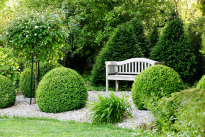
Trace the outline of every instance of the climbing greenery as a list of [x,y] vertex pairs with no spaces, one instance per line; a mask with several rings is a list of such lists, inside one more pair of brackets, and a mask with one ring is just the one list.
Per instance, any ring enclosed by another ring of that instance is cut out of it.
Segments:
[[110,95],[105,97],[101,96],[98,92],[98,100],[95,102],[90,102],[90,104],[89,104],[91,107],[87,114],[89,114],[92,121],[92,122],[101,123],[111,123],[122,122],[124,118],[129,117],[131,117],[132,113],[132,109],[128,101],[127,102],[128,96],[124,93],[122,93],[122,98],[119,98],[115,93],[111,91],[109,94]]
[[[27,68],[21,73],[19,84],[19,87],[24,97],[32,97],[33,99],[35,91],[35,89],[34,91],[35,87],[35,81],[33,78],[32,83],[32,96],[30,92],[31,92],[31,67]],[[53,69],[58,67],[62,67],[61,65],[57,63],[47,62],[46,63],[40,64],[39,73],[39,81],[41,81],[41,80],[46,73]],[[34,78],[35,74],[34,75],[35,70],[35,66],[33,69],[32,77]]]
[[[93,67],[91,79],[92,84],[95,85],[105,85],[105,76],[106,78],[105,71],[106,73],[105,66],[105,61],[120,61],[125,60],[130,58],[143,57],[144,57],[144,51],[141,49],[145,49],[145,42],[141,43],[141,41],[144,41],[143,28],[142,23],[138,20],[140,22],[136,22],[134,19],[134,21],[118,26],[109,40],[105,46],[99,54]],[[137,23],[133,25],[132,23]],[[135,27],[132,26],[136,25],[135,26]],[[138,28],[139,30],[136,29]]]
[[0,74],[0,109],[12,106],[12,104],[13,106],[16,100],[16,95],[15,88],[11,80],[8,78]]
[[147,108],[147,106],[145,106],[146,102],[147,101],[151,98],[156,98],[154,97],[161,98],[167,96],[169,97],[172,93],[177,92],[184,88],[183,83],[183,82],[177,72],[176,73],[173,69],[166,66],[160,65],[156,65],[150,67],[138,74],[133,84],[132,89],[132,96],[133,102],[136,106],[138,109],[142,110]]
[[163,61],[164,61],[166,66],[173,68],[181,77],[185,82],[192,83],[194,82],[194,77],[196,73],[196,67],[195,69],[196,60],[196,56],[192,53],[192,49],[189,41],[184,33],[183,23],[179,18],[175,18],[175,19],[169,22],[168,22],[167,26],[163,29],[162,35],[160,36],[159,40],[154,48],[151,53],[150,58],[154,60]]
[[60,67],[52,70],[47,73],[39,83],[36,95],[37,104],[38,104],[40,110],[44,112],[51,113],[55,113],[62,112],[70,110],[78,109],[84,107],[87,101],[88,93],[86,88],[85,83],[81,76],[75,71],[71,69],[62,67]]

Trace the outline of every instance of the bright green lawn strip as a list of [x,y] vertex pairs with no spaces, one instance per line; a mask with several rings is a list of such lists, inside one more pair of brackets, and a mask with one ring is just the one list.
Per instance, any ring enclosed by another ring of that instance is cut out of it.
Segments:
[[53,119],[37,118],[33,118],[13,117],[14,118],[6,117],[0,117],[0,136],[12,137],[15,136],[45,136],[73,136],[77,137],[79,136],[84,137],[82,136],[97,137],[108,137],[113,136],[113,137],[117,136],[130,137],[136,135],[136,133],[132,130],[119,128],[114,126],[110,124],[105,125],[93,124],[85,123],[70,121],[61,121]]

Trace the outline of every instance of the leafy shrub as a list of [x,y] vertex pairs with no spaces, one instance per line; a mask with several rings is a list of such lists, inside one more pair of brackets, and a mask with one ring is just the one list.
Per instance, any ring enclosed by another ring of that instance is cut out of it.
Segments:
[[205,134],[205,133],[202,132],[205,130],[205,114],[204,116],[205,108],[205,90],[201,89],[187,89],[180,92],[175,93],[174,92],[170,98],[164,98],[158,102],[158,104],[154,106],[150,107],[150,108],[155,115],[157,119],[156,122],[159,131],[161,131],[166,132],[171,130],[179,133],[179,135],[184,136],[204,136]]
[[151,59],[160,61],[164,61],[166,66],[173,68],[181,77],[184,81],[190,83],[194,82],[194,77],[192,77],[196,74],[195,67],[194,69],[196,62],[196,57],[191,51],[191,46],[189,41],[185,35],[184,32],[183,27],[183,23],[180,19],[176,18],[168,23],[166,27],[163,29],[163,33],[160,37],[159,40],[154,48],[151,53],[150,57]]
[[62,112],[69,110],[78,109],[84,107],[87,100],[88,94],[85,84],[81,76],[75,71],[71,69],[62,67],[60,67],[52,70],[47,73],[40,82],[37,91],[36,96],[36,100],[40,110],[48,113],[53,112],[53,113]]
[[[32,95],[30,95],[31,89],[31,68],[26,68],[28,69],[25,69],[22,73],[20,77],[19,87],[24,97],[34,97],[35,89],[35,81],[33,78],[32,83]],[[46,73],[53,69],[59,67],[63,67],[60,64],[56,63],[45,63],[41,65],[40,64],[40,68],[39,81],[41,81],[41,80]],[[34,79],[35,66],[33,70],[33,76],[32,76]]]
[[93,122],[102,123],[112,123],[121,122],[125,116],[131,117],[131,110],[132,110],[130,105],[127,101],[128,95],[127,97],[125,93],[122,93],[122,98],[119,98],[119,97],[114,94],[116,93],[110,92],[110,93],[109,97],[103,97],[99,94],[98,93],[98,98],[97,102],[90,102],[91,108],[88,113],[89,113],[91,117]]
[[201,89],[205,89],[205,75],[203,76],[202,77],[197,84],[197,88]]
[[9,107],[13,105],[14,105],[16,98],[16,94],[14,86],[12,83],[12,81],[8,78],[2,75],[0,75],[0,109],[2,108]]
[[[118,26],[114,33],[105,46],[99,54],[93,67],[91,81],[93,85],[105,85],[106,74],[105,61],[120,61],[125,60],[131,58],[139,57],[143,57],[144,55],[142,50],[140,46],[141,44],[142,43],[137,43],[140,39],[140,35],[139,37],[135,35],[135,32],[131,24],[132,23],[128,23]],[[138,23],[139,27],[134,27],[137,28],[143,28],[143,27],[141,23]]]
[[0,47],[0,74],[9,78],[16,87],[18,87],[19,75],[19,70],[18,72],[19,65],[18,67],[17,59],[13,57],[12,58],[11,51],[11,50],[6,48]]
[[148,68],[137,75],[137,77],[136,77],[132,87],[132,97],[133,101],[137,108],[141,110],[146,108],[144,101],[149,100],[149,98],[157,97],[160,98],[166,96],[170,96],[172,92],[177,92],[181,89],[183,89],[183,83],[180,77],[177,72],[176,72],[172,69],[166,66],[160,65],[156,65]]

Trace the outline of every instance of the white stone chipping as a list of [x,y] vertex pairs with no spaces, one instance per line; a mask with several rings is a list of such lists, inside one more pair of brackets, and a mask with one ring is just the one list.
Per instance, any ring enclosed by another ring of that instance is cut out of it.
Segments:
[[[20,95],[16,97],[16,102],[14,106],[2,109],[0,109],[0,115],[2,116],[6,115],[7,116],[32,117],[40,117],[53,118],[64,121],[73,120],[77,122],[90,122],[90,119],[86,115],[87,111],[88,113],[89,107],[86,107],[81,109],[70,111],[63,112],[59,113],[49,113],[41,112],[37,104],[34,104],[30,105],[30,98],[26,98],[22,96],[24,95]],[[128,119],[124,119],[122,123],[117,123],[116,125],[123,128],[129,128],[134,129],[144,123],[149,123],[153,121],[154,117],[151,113],[151,112],[146,110],[142,110],[142,111],[137,109],[132,101],[131,92],[132,91],[125,91],[126,95],[127,95],[129,96],[128,100],[133,110],[131,119],[127,118]],[[103,96],[107,96],[109,92],[101,91],[88,91],[89,96],[88,97],[88,101],[95,101],[98,97],[97,93],[101,94]],[[122,97],[122,92],[120,91],[116,91],[118,92],[114,92],[117,96]]]

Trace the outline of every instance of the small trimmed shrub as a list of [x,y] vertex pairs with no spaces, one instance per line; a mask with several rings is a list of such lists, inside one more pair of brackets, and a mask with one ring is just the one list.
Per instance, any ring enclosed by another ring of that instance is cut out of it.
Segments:
[[[22,73],[20,77],[19,86],[19,87],[21,91],[23,96],[25,97],[29,97],[31,96],[32,98],[34,97],[35,89],[35,79],[32,80],[32,95],[31,95],[30,96],[31,89],[31,69],[30,67],[26,69],[22,72]],[[40,65],[40,70],[39,81],[41,81],[41,80],[46,73],[53,69],[59,67],[63,67],[60,64],[56,63],[45,63],[42,65]],[[35,68],[34,66],[33,73],[33,79],[35,76]]]
[[170,96],[171,94],[172,93],[177,92],[182,89],[183,89],[183,82],[177,72],[176,72],[172,69],[166,66],[160,65],[156,65],[150,67],[138,74],[133,84],[132,89],[132,96],[133,102],[139,110],[146,109],[146,108],[144,101],[149,100],[149,98],[151,98],[155,97],[160,98],[166,96]]
[[0,109],[3,108],[9,107],[14,105],[16,99],[16,95],[15,88],[11,80],[8,78],[0,74]]
[[160,61],[164,61],[166,66],[173,68],[181,77],[185,82],[192,84],[194,81],[194,77],[196,73],[196,69],[195,67],[197,62],[196,61],[196,57],[192,52],[190,43],[187,37],[184,33],[183,22],[178,18],[177,18],[173,20],[169,22],[168,22],[167,26],[163,29],[163,33],[160,37],[159,40],[155,46],[150,54],[150,58],[154,60]]
[[98,96],[98,100],[95,102],[91,102],[90,104],[91,108],[88,112],[87,114],[90,114],[90,116],[92,120],[92,122],[101,123],[113,123],[120,122],[122,121],[124,117],[129,116],[127,117],[131,117],[132,113],[132,110],[130,105],[127,101],[128,95],[127,97],[125,93],[122,93],[122,98],[119,98],[119,97],[114,94],[116,93],[110,92],[109,96],[107,97],[102,97],[99,93]]
[[[119,26],[118,26],[114,33],[109,40],[105,46],[99,54],[93,67],[92,73],[91,80],[92,85],[105,85],[106,77],[105,73],[106,75],[105,61],[120,61],[132,58],[140,57],[144,57],[144,52],[140,46],[144,45],[144,43],[141,43],[139,42],[141,37],[136,36],[136,31],[135,33],[134,28],[132,25],[132,21],[130,24],[130,22]],[[140,26],[136,27],[136,24],[135,27],[136,28],[143,28],[142,23],[138,23],[138,24]],[[141,36],[143,32],[140,33],[138,32]],[[139,29],[142,30],[144,29]]]
[[36,96],[36,100],[40,110],[44,112],[53,113],[62,112],[81,108],[85,106],[87,100],[88,94],[84,81],[80,75],[75,71],[71,69],[62,67],[60,67],[52,70],[47,73],[40,82],[37,91]]
[[172,131],[176,132],[180,135],[181,133],[181,136],[204,136],[205,134],[204,132],[205,128],[205,114],[204,116],[205,108],[205,90],[201,89],[186,89],[180,92],[173,93],[171,97],[167,98],[163,98],[163,99],[159,101],[157,105],[156,104],[152,105],[149,107],[152,112],[155,116],[157,118],[155,123],[158,130],[163,132]]
[[201,89],[205,89],[205,75],[203,76],[202,77],[197,84],[197,88]]

